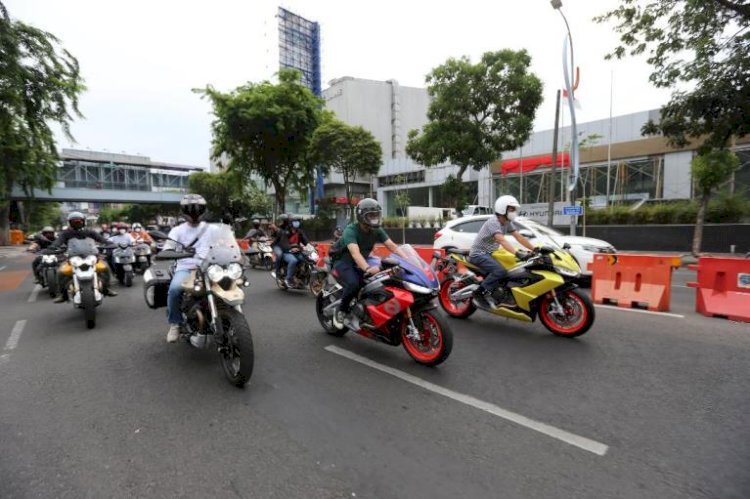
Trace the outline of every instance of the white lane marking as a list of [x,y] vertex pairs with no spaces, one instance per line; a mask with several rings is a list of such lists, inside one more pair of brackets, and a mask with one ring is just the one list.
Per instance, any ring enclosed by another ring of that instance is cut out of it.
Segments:
[[42,285],[36,284],[29,297],[27,301],[28,303],[32,303],[36,301],[39,293],[42,289]]
[[0,266],[0,271],[3,271],[6,267],[7,266]]
[[11,334],[6,343],[4,350],[11,350],[15,349],[17,345],[21,335],[27,322],[26,320],[18,320],[15,324],[11,332]]
[[599,309],[614,310],[626,312],[631,312],[645,314],[661,316],[677,318],[684,318],[684,315],[670,313],[664,312],[659,312],[639,309],[633,308],[629,308],[619,307],[611,305],[595,305],[595,307]]
[[0,356],[0,366],[1,366],[9,360],[10,356],[9,354],[3,354],[1,355]]
[[496,405],[454,391],[429,382],[399,370],[381,364],[346,350],[330,344],[325,350],[386,373],[430,391],[497,416],[511,422],[546,435],[600,456],[604,456],[608,450],[608,446],[593,440],[583,437],[504,409]]

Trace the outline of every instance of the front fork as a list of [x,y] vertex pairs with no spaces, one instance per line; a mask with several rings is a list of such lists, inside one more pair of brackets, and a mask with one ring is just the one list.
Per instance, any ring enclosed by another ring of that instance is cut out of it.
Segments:
[[413,319],[413,315],[410,306],[405,311],[408,322],[407,327],[407,337],[411,340],[417,342],[421,340],[421,336],[418,329],[415,324]]

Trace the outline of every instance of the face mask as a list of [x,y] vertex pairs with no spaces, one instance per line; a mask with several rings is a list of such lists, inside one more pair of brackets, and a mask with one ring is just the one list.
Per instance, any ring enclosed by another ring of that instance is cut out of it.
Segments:
[[517,213],[515,212],[508,212],[506,216],[508,219],[508,220],[512,221],[517,217]]
[[300,224],[298,221],[294,221],[293,223],[292,221],[292,227],[295,228],[299,228]]
[[119,233],[123,235],[127,233],[127,230],[125,229],[119,229]]

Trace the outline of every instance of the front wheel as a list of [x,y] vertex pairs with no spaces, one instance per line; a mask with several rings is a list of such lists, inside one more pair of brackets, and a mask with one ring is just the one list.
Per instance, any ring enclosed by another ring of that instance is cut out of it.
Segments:
[[254,349],[251,332],[245,316],[233,309],[221,309],[219,314],[226,343],[220,349],[220,358],[223,370],[228,381],[235,386],[242,387],[250,380],[254,365]]
[[556,335],[570,338],[582,335],[589,330],[595,319],[595,310],[590,297],[578,289],[571,289],[557,294],[560,307],[556,303],[551,293],[546,294],[542,299],[539,305],[539,317],[544,326],[551,332]]
[[273,258],[269,256],[267,256],[263,258],[263,264],[266,271],[271,271],[273,267],[274,261],[273,263]]
[[96,322],[96,304],[93,286],[91,283],[87,283],[80,288],[81,298],[81,305],[84,311],[85,322],[88,329],[94,329]]
[[445,361],[452,351],[453,336],[445,316],[436,309],[421,311],[413,316],[414,330],[410,326],[410,322],[404,317],[402,318],[401,329],[402,343],[408,354],[418,363],[428,366],[435,366]]
[[48,290],[49,296],[53,298],[57,297],[58,291],[58,286],[56,274],[56,269],[47,269],[45,272],[45,278]]
[[133,283],[133,278],[134,276],[132,271],[129,271],[125,273],[124,278],[124,285],[127,287],[131,287]]
[[313,296],[318,296],[322,290],[324,286],[326,278],[326,274],[323,272],[315,272],[311,275],[309,285],[309,289]]

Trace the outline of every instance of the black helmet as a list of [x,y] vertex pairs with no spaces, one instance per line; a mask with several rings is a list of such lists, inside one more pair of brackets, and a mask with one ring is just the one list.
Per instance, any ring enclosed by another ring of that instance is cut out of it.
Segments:
[[67,218],[68,226],[74,230],[82,230],[85,226],[85,219],[84,215],[80,212],[74,211],[69,214]]
[[361,223],[374,228],[380,227],[380,224],[382,212],[382,208],[376,200],[371,198],[365,198],[358,203],[356,209],[357,220]]
[[180,203],[181,211],[192,223],[197,223],[206,211],[206,201],[201,195],[195,194],[187,194],[182,199]]
[[42,228],[41,233],[45,238],[49,239],[53,239],[54,237],[54,229],[50,226],[44,226],[46,227]]

